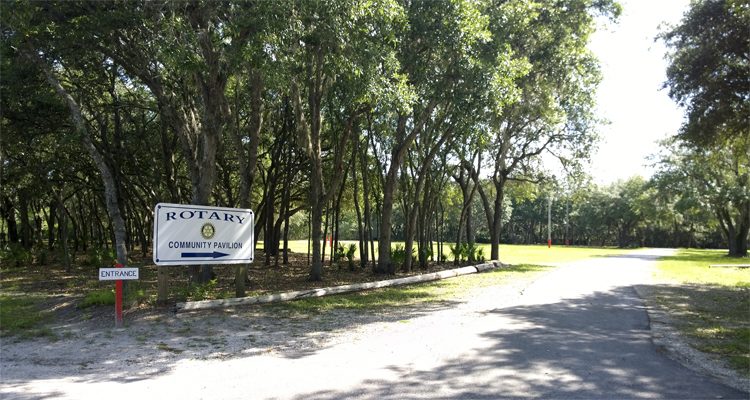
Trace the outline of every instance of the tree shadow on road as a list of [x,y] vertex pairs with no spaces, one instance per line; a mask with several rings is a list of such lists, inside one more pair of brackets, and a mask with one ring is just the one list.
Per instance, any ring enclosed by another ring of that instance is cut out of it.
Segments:
[[552,304],[510,307],[491,311],[481,325],[490,328],[467,334],[476,336],[478,345],[454,357],[441,360],[437,366],[426,368],[413,365],[392,365],[386,368],[395,378],[386,380],[371,379],[356,383],[353,390],[308,393],[296,398],[337,399],[353,398],[368,399],[465,398],[478,399],[519,398],[672,398],[676,399],[735,398],[747,399],[748,394],[729,388],[712,379],[691,371],[659,354],[654,350],[647,316],[635,291],[628,286]]

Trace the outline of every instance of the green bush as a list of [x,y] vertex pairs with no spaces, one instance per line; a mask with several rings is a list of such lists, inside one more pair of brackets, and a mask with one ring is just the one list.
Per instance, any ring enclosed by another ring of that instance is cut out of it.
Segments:
[[463,261],[463,257],[464,251],[463,246],[453,245],[449,245],[450,252],[453,257],[454,260],[459,262]]
[[390,258],[391,262],[401,265],[405,260],[405,250],[404,246],[400,244],[396,244],[394,248],[391,249],[390,254]]
[[99,290],[88,293],[82,302],[78,304],[78,308],[88,308],[95,305],[115,305],[115,289],[109,290]]
[[152,296],[146,294],[139,281],[135,280],[131,280],[128,284],[126,290],[124,294],[124,303],[128,305],[128,307],[135,307],[149,302]]
[[200,285],[195,285],[191,286],[192,292],[193,301],[198,301],[205,300],[211,297],[211,293],[216,286],[217,280],[215,279]]
[[11,265],[16,268],[30,264],[32,260],[32,254],[19,243],[8,243],[0,251],[0,259],[4,265],[11,266]]
[[36,249],[35,255],[36,263],[40,265],[46,265],[48,260],[48,251],[45,247],[40,247]]
[[476,260],[477,258],[477,252],[479,248],[476,243],[469,243],[471,244],[466,244],[465,251],[465,255],[468,260]]
[[346,248],[345,255],[346,256],[349,266],[350,270],[354,270],[355,267],[354,258],[357,249],[357,245],[353,243],[352,243]]
[[482,263],[485,262],[484,248],[482,248],[480,247],[477,252],[477,261],[482,262]]
[[342,244],[337,244],[336,249],[335,247],[333,259],[335,262],[340,261],[345,257],[345,250]]
[[116,257],[114,249],[100,249],[92,249],[87,253],[86,260],[86,264],[91,266],[102,267],[112,267],[116,262]]

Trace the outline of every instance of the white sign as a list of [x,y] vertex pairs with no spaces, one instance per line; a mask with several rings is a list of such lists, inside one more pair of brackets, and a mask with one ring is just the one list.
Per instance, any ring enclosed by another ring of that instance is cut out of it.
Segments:
[[128,280],[139,279],[139,268],[99,268],[99,280]]
[[248,209],[241,209],[160,203],[155,208],[153,259],[155,264],[160,265],[220,264],[233,263],[248,263],[253,261],[254,253],[254,212]]

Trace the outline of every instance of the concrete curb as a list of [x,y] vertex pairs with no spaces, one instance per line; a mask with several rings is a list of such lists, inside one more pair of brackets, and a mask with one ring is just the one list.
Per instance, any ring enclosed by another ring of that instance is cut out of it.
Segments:
[[440,280],[470,274],[485,272],[504,267],[506,265],[498,261],[491,261],[487,263],[432,273],[388,280],[315,289],[252,297],[210,300],[177,303],[174,308],[176,313],[227,308],[238,306],[272,303],[341,294],[386,287],[406,285]]

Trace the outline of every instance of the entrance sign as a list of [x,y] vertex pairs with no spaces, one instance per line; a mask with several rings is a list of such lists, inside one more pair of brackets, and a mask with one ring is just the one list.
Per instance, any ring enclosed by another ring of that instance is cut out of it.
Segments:
[[153,260],[156,265],[226,264],[252,262],[254,255],[254,215],[253,210],[178,204],[158,203],[155,209]]
[[139,279],[139,268],[99,268],[99,280],[128,280]]

